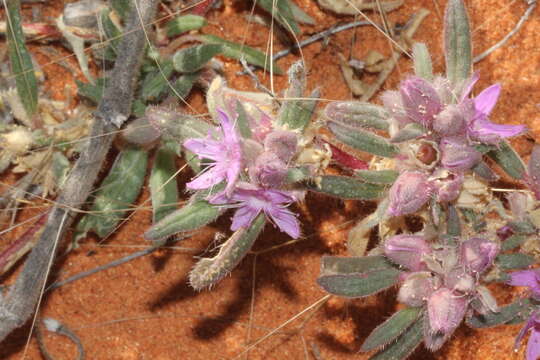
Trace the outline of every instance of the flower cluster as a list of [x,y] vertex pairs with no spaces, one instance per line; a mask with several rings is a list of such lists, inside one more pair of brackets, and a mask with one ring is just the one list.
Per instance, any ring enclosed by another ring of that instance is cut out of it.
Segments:
[[[391,124],[390,132],[395,142],[399,142],[402,153],[398,156],[400,175],[390,191],[390,205],[388,211],[390,215],[396,216],[414,213],[418,210],[434,195],[439,202],[451,202],[459,196],[465,173],[481,161],[482,153],[475,147],[480,144],[496,146],[503,139],[521,134],[527,129],[522,125],[499,125],[490,121],[489,116],[499,97],[501,88],[498,84],[490,86],[474,98],[468,97],[479,76],[475,74],[464,82],[460,87],[453,87],[447,79],[437,76],[432,82],[414,75],[401,82],[399,91],[387,91],[382,96],[383,103],[391,115]],[[402,143],[402,139],[408,140]]]
[[487,288],[479,284],[480,275],[491,266],[500,249],[497,243],[481,238],[472,238],[464,241],[457,245],[430,244],[422,235],[397,235],[387,239],[384,244],[384,255],[393,262],[404,267],[408,270],[401,275],[402,283],[398,293],[398,300],[411,307],[426,307],[427,320],[424,326],[424,341],[427,347],[432,350],[439,349],[459,325],[466,315],[469,306],[483,314],[497,311],[497,304]]

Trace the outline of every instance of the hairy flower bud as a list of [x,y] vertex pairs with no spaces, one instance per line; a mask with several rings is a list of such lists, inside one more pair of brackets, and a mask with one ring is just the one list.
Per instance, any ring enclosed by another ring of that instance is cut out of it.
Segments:
[[272,152],[266,151],[257,157],[254,165],[249,170],[249,174],[253,181],[265,188],[278,188],[281,186],[287,175],[287,165]]
[[294,132],[288,131],[282,131],[278,130],[269,133],[264,140],[264,144],[265,150],[272,152],[281,160],[287,164],[296,154],[297,150],[297,136]]
[[466,124],[465,119],[461,110],[458,105],[452,105],[449,105],[435,117],[433,124],[433,130],[441,136],[452,136],[460,134],[466,132]]
[[412,76],[405,80],[401,83],[400,90],[403,105],[407,114],[413,121],[421,124],[426,127],[431,127],[435,117],[442,109],[441,101],[434,87],[427,81],[421,78]]
[[467,145],[464,139],[454,137],[452,138],[445,138],[440,142],[441,160],[442,165],[447,169],[455,171],[462,171],[469,170],[481,160],[482,155],[474,147]]
[[444,281],[446,287],[453,290],[453,291],[457,291],[463,294],[472,294],[476,289],[476,283],[475,278],[468,273],[463,269],[461,267],[457,267],[452,270],[445,276]]
[[420,272],[415,272],[410,274],[405,280],[398,292],[398,301],[412,307],[421,307],[434,291],[440,286],[440,282],[439,278],[432,276],[431,272],[425,271]]
[[396,235],[387,239],[384,244],[384,255],[397,264],[401,265],[412,271],[416,271],[420,270],[424,267],[423,256],[430,253],[431,249],[424,238],[422,236],[414,235]]
[[392,186],[389,191],[389,202],[388,213],[393,216],[399,216],[413,213],[420,209],[429,199],[432,193],[433,189],[426,175],[420,172],[413,172],[405,171],[398,177]]
[[500,245],[494,242],[480,238],[473,238],[462,243],[460,251],[461,253],[461,263],[470,271],[478,273],[481,273],[491,266],[500,249]]
[[461,191],[464,179],[463,174],[458,173],[458,174],[451,173],[444,169],[438,169],[432,177],[436,195],[439,202],[450,202],[456,199],[459,195]]
[[449,334],[457,328],[461,322],[467,309],[468,301],[465,296],[456,296],[450,289],[443,287],[434,292],[429,298],[427,304],[427,308],[430,330],[435,333]]

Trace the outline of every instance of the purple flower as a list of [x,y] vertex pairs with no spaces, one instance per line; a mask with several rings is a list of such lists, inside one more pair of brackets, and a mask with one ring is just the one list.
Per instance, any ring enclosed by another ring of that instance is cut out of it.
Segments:
[[456,171],[465,171],[470,169],[474,166],[481,160],[482,156],[474,147],[468,145],[465,139],[455,137],[442,139],[440,143],[441,159],[441,163],[446,169]]
[[511,278],[506,282],[510,285],[515,286],[524,286],[529,287],[532,293],[533,298],[540,300],[540,269],[534,269],[530,270],[525,270],[513,272],[509,274]]
[[228,205],[238,208],[234,215],[231,230],[235,231],[242,227],[248,227],[257,216],[262,212],[282,231],[295,239],[300,236],[300,226],[295,214],[286,208],[288,205],[296,200],[294,197],[287,192],[273,189],[261,189],[247,183],[239,183],[232,194],[228,196],[223,192],[216,195],[210,199],[210,203],[215,204]]
[[265,188],[279,188],[283,183],[287,175],[287,165],[274,153],[269,151],[265,151],[257,157],[254,164],[250,167],[249,172],[251,180],[255,183]]
[[475,114],[473,118],[469,123],[468,133],[471,138],[484,143],[497,144],[501,139],[518,135],[526,131],[526,127],[523,125],[504,125],[492,123],[488,118],[496,103],[500,94],[501,87],[498,83],[483,90],[474,100]]
[[432,186],[426,175],[420,172],[405,171],[396,179],[389,191],[389,201],[388,213],[393,216],[399,216],[413,213],[420,209],[429,199],[433,190]]
[[435,88],[427,81],[419,77],[411,76],[402,82],[400,88],[400,92],[403,106],[409,119],[415,122],[419,123],[427,128],[430,128],[435,117],[442,109],[443,106]]
[[540,358],[540,312],[538,311],[533,313],[524,327],[520,331],[516,339],[515,348],[517,349],[528,331],[532,329],[530,337],[528,341],[526,352],[526,360],[536,360]]
[[535,194],[536,199],[540,201],[540,145],[536,145],[533,149],[529,160],[527,168],[528,168],[527,173],[527,182],[530,188]]
[[431,253],[431,248],[423,237],[418,235],[411,235],[404,234],[393,236],[387,239],[384,244],[384,255],[395,263],[403,266],[412,271],[418,271],[425,268],[423,261],[424,256]]
[[450,289],[443,287],[432,293],[427,302],[427,308],[430,330],[435,333],[448,334],[452,333],[459,325],[464,317],[467,309],[469,300],[465,296],[455,295]]
[[461,262],[471,273],[481,273],[491,266],[493,262],[500,250],[500,245],[494,242],[481,238],[472,238],[461,243]]
[[190,189],[197,190],[206,189],[217,184],[226,179],[227,183],[225,190],[229,196],[232,192],[242,167],[242,153],[240,139],[232,123],[224,111],[218,110],[221,128],[221,132],[219,140],[214,140],[210,134],[205,139],[188,139],[183,144],[186,149],[196,154],[200,158],[214,161],[208,164],[208,167],[194,179],[186,185]]

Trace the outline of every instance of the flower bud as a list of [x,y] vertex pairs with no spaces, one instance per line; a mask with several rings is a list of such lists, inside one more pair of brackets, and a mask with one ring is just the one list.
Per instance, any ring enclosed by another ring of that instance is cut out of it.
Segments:
[[459,326],[466,312],[468,300],[463,296],[455,296],[450,289],[443,287],[434,292],[429,298],[427,304],[427,308],[430,330],[435,333],[450,334]]
[[412,307],[420,307],[440,285],[440,281],[438,277],[432,276],[431,272],[424,271],[420,272],[415,272],[410,274],[406,279],[400,288],[398,294],[398,301]]
[[407,114],[413,121],[421,124],[426,127],[431,128],[434,118],[442,109],[441,101],[436,91],[432,85],[424,79],[417,77],[410,77],[402,82],[400,88],[400,93],[402,98],[402,102]]
[[392,186],[389,191],[389,202],[388,213],[393,216],[399,216],[413,213],[420,209],[429,199],[432,193],[433,189],[426,175],[420,172],[415,172],[405,171],[398,177]]
[[465,141],[459,138],[454,137],[452,138],[445,138],[440,142],[441,160],[442,165],[447,169],[455,171],[462,171],[469,170],[481,160],[482,155],[474,147],[467,145]]
[[396,235],[387,239],[384,244],[384,255],[395,263],[403,266],[412,271],[417,271],[424,268],[423,256],[427,254],[431,253],[431,248],[422,236],[414,235]]
[[537,200],[540,200],[540,145],[536,145],[533,149],[528,163],[527,176],[527,181],[530,188],[535,194]]
[[264,146],[266,151],[272,152],[283,162],[287,163],[296,155],[297,149],[297,136],[294,132],[288,131],[281,131],[277,130],[269,133],[266,137],[264,141]]
[[450,271],[445,277],[444,282],[446,287],[453,290],[453,291],[457,291],[463,294],[472,294],[476,289],[476,283],[475,278],[468,273],[464,269],[457,267]]
[[440,136],[452,136],[464,133],[466,130],[466,125],[464,116],[460,109],[457,105],[449,105],[435,117],[433,124],[433,128],[435,132],[439,133]]
[[266,151],[257,157],[254,165],[249,170],[251,179],[265,188],[278,188],[281,186],[287,175],[287,165],[282,161],[272,152]]
[[480,238],[473,238],[462,243],[460,251],[462,264],[470,271],[478,273],[481,273],[491,266],[500,249],[500,245],[494,242]]
[[463,174],[459,173],[457,174],[451,173],[444,169],[439,169],[431,178],[435,178],[433,182],[438,202],[450,202],[454,200],[458,197],[461,192],[462,187],[464,179]]

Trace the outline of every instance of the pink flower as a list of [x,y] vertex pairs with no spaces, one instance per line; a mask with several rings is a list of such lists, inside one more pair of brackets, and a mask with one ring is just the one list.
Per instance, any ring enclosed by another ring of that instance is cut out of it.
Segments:
[[401,82],[400,91],[402,103],[408,118],[412,121],[420,124],[427,128],[431,128],[434,118],[443,108],[443,106],[435,88],[426,80],[416,76],[412,76]]
[[183,144],[186,149],[194,153],[201,159],[211,160],[206,169],[185,186],[190,189],[195,190],[207,189],[227,179],[226,190],[227,194],[231,194],[242,168],[242,152],[240,139],[234,127],[234,125],[223,111],[218,110],[220,120],[221,132],[218,140],[213,139],[210,133],[205,139],[188,139]]
[[424,173],[418,172],[405,171],[396,179],[389,191],[389,202],[388,213],[393,216],[399,216],[413,213],[420,209],[423,205],[427,203],[433,191],[432,185]]
[[524,327],[520,331],[516,339],[515,346],[516,349],[519,348],[521,342],[525,336],[527,332],[532,329],[530,337],[527,344],[526,355],[526,360],[538,360],[540,357],[540,312],[538,311],[533,313]]
[[510,285],[515,286],[524,286],[529,287],[532,293],[533,298],[540,300],[540,269],[534,269],[528,270],[516,271],[509,274],[511,278],[506,282]]
[[273,189],[265,189],[259,188],[247,183],[239,183],[232,194],[228,196],[223,192],[216,195],[210,199],[210,203],[236,207],[237,209],[233,217],[233,221],[231,227],[233,231],[243,228],[249,227],[253,220],[262,212],[282,231],[286,233],[294,239],[300,237],[300,226],[295,214],[286,207],[296,200],[294,197],[287,192]]
[[404,234],[393,236],[387,239],[384,244],[384,255],[395,263],[405,267],[412,271],[418,271],[425,268],[423,257],[431,253],[431,248],[423,237],[418,235],[411,235]]

